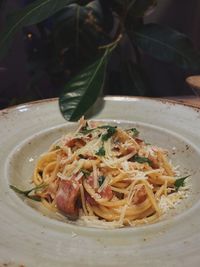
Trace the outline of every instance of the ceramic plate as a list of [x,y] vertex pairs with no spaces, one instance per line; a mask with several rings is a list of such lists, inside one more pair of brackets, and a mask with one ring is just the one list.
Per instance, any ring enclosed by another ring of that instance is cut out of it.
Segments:
[[82,267],[86,266],[91,267],[110,266],[114,267],[123,266],[199,266],[200,262],[200,140],[200,110],[172,102],[142,98],[106,97],[99,113],[91,117],[99,120],[110,121],[117,124],[137,126],[145,140],[168,149],[174,163],[180,166],[182,173],[191,175],[191,190],[187,199],[182,202],[179,207],[171,211],[168,216],[164,217],[157,223],[134,228],[112,229],[99,229],[71,224],[44,212],[38,206],[24,201],[14,192],[9,187],[10,183],[24,189],[30,185],[30,181],[35,162],[39,154],[48,149],[49,145],[66,131],[74,127],[74,123],[69,123],[64,120],[59,112],[57,100],[43,101],[22,105],[0,112],[0,257],[0,266],[24,266],[31,267],[40,266],[44,267],[67,266]]

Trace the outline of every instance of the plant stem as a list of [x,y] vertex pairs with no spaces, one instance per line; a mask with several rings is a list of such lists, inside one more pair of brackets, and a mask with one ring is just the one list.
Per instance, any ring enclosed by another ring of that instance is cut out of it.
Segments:
[[98,47],[100,48],[98,49],[106,49],[111,48],[111,52],[113,50],[120,41],[122,39],[123,35],[120,33],[115,41],[112,42],[106,45]]
[[130,37],[129,39],[130,41],[134,50],[136,59],[136,63],[140,65],[141,65],[141,54],[138,47],[137,46],[133,40],[132,41]]

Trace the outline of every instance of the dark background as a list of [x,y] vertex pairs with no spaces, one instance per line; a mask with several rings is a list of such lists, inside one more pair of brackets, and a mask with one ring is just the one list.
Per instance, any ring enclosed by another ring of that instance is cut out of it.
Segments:
[[[26,93],[26,89],[29,77],[26,59],[25,47],[23,34],[19,33],[16,37],[11,49],[5,59],[0,62],[0,109],[16,103],[16,99],[23,99],[23,97]],[[160,0],[157,9],[145,19],[148,22],[155,22],[172,27],[175,29],[188,35],[192,40],[196,49],[200,50],[200,0]],[[148,80],[151,84],[149,88],[148,96],[156,97],[193,94],[190,88],[185,83],[185,78],[193,73],[183,72],[171,64],[164,64],[154,59],[148,57],[144,59],[144,64]],[[0,11],[0,29],[2,31],[5,14],[16,9],[21,5],[23,1],[17,0],[7,0],[4,12]],[[118,94],[123,93],[117,91],[113,88],[105,94]],[[44,85],[48,89],[48,85]]]

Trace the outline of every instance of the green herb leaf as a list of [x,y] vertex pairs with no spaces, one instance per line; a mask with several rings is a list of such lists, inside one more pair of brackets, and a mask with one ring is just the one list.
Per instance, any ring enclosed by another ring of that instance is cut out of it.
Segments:
[[139,135],[139,131],[135,128],[130,128],[132,129],[128,129],[125,131],[131,131],[131,132],[133,135],[133,137],[137,137]]
[[99,126],[96,128],[101,129],[108,129],[114,127],[110,125],[101,125],[103,126]]
[[110,138],[116,133],[116,128],[118,127],[114,126],[116,127],[110,126],[107,130],[107,132],[106,133],[102,135],[101,139],[103,142],[108,140]]
[[89,129],[85,126],[84,128],[83,126],[79,132],[80,133],[84,135],[85,135],[95,130],[96,129]]
[[26,196],[26,197],[32,200],[40,202],[41,201],[41,197],[36,195],[30,195]]
[[177,192],[179,188],[184,186],[185,182],[185,180],[191,175],[186,176],[178,179],[177,178],[174,184],[174,185]]
[[81,172],[85,175],[83,176],[88,177],[91,173],[91,172],[84,169],[81,169]]
[[102,185],[105,179],[105,176],[101,175],[103,176],[98,177],[98,182],[100,187]]
[[95,153],[95,154],[99,156],[105,156],[105,150],[103,146]]
[[133,162],[144,163],[148,163],[150,166],[152,164],[151,160],[147,159],[149,158],[139,156],[138,154],[135,155],[129,160]]
[[135,137],[139,135],[139,131],[135,128],[132,128],[131,130],[134,136]]
[[79,132],[85,135],[93,131],[100,129],[108,129],[113,127],[109,125],[104,125],[96,127],[98,128],[93,128],[89,129],[87,124],[86,126],[82,127],[80,131]]
[[32,192],[35,191],[35,192],[47,186],[46,184],[42,184],[40,185],[39,185],[31,189],[27,190],[24,191],[12,185],[10,185],[10,188],[16,192],[17,193],[22,195],[27,198],[37,201],[41,201],[41,198],[39,196],[33,195],[28,195]]

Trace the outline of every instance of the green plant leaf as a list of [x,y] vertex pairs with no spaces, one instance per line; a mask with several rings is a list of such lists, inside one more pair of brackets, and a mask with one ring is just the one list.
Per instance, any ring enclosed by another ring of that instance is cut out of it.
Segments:
[[66,120],[74,121],[78,119],[94,104],[98,97],[101,91],[103,85],[104,79],[105,70],[106,68],[107,58],[110,52],[110,48],[107,48],[103,56],[94,63],[85,69],[77,76],[71,79],[66,85],[59,99],[60,110],[62,114]]
[[181,67],[181,68],[185,70],[189,70],[200,71],[200,54],[194,50],[193,46],[191,42],[185,35],[178,32],[170,28],[155,24],[147,24],[136,30],[136,31],[129,35],[136,43],[144,52],[159,60],[170,63],[174,63]]
[[142,27],[140,26],[144,24],[144,20],[143,17],[151,10],[156,6],[157,2],[157,0],[134,0],[136,1],[131,1],[133,2],[131,6],[130,4],[127,13],[124,24],[125,24],[125,28],[128,30],[137,30],[135,29]]
[[95,0],[93,1],[86,6],[90,8],[91,8],[96,15],[97,18],[100,23],[101,24],[103,29],[108,33],[112,31],[114,23],[114,20],[112,11],[110,8],[110,1],[99,0]]
[[137,0],[106,0],[99,0],[100,4],[101,2],[102,7],[110,9],[117,13],[120,17],[124,17],[127,13],[127,12],[134,4]]
[[138,0],[134,1],[133,5],[131,5],[128,13],[128,15],[129,19],[131,16],[134,17],[143,17],[146,11],[148,11],[148,9],[156,5],[157,4],[157,0]]
[[65,69],[69,70],[72,76],[87,66],[96,59],[100,55],[98,47],[103,43],[107,43],[111,40],[105,40],[102,27],[96,15],[97,14],[92,11],[91,7],[83,7],[75,4],[69,6],[54,16],[53,23],[53,36],[55,47],[55,52],[59,57],[61,62]]
[[77,1],[69,0],[37,0],[32,3],[28,5],[24,8],[17,11],[8,17],[4,30],[0,35],[0,58],[6,53],[9,46],[16,32],[22,28],[22,27],[31,25],[36,24],[42,21],[43,21],[53,15],[57,12],[65,7],[70,4],[75,2]]
[[146,80],[143,71],[140,66],[130,61],[122,61],[121,64],[120,77],[121,79],[122,89],[125,90],[124,94],[130,94],[135,96],[137,95],[142,96],[146,95],[147,89]]

